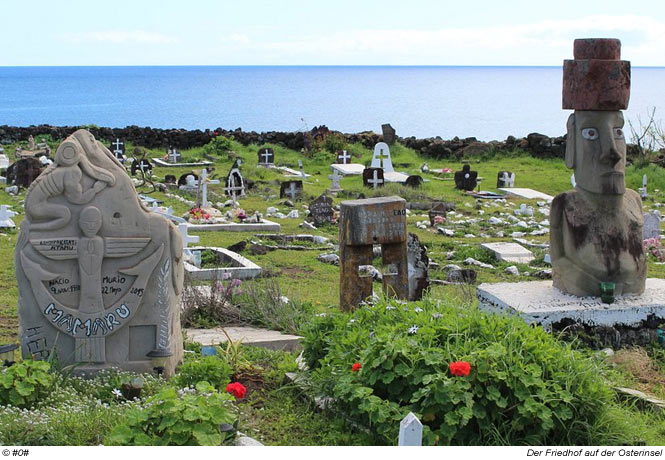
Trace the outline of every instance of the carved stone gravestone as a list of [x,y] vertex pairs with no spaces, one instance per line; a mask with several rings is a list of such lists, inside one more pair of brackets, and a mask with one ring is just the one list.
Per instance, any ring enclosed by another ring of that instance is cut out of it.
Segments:
[[422,177],[418,175],[410,175],[412,176],[408,176],[405,182],[405,185],[414,188],[419,188],[423,183],[424,182]]
[[192,176],[194,179],[194,184],[198,183],[199,177],[197,174],[192,171],[189,172],[181,175],[178,179],[177,184],[179,187],[188,185],[189,182],[190,184],[192,179],[188,180],[188,176]]
[[515,179],[515,174],[511,172],[507,171],[500,171],[497,176],[497,188],[510,188],[514,187]]
[[[144,208],[140,203],[130,178],[114,159],[112,153],[85,130],[78,130],[59,146],[52,166],[32,184],[26,196],[25,204],[26,216],[22,223],[15,252],[15,263],[19,292],[19,334],[24,358],[45,359],[55,352],[59,366],[77,364],[75,371],[89,373],[111,366],[137,372],[150,372],[157,367],[170,376],[183,355],[179,315],[180,297],[183,280],[182,240],[178,231],[167,219]],[[155,356],[167,357],[166,364],[153,362]]]
[[383,141],[389,145],[395,144],[394,143],[396,139],[396,132],[394,128],[389,124],[383,124],[382,127]]
[[339,171],[335,169],[332,175],[328,175],[328,177],[331,181],[331,184],[328,190],[330,192],[336,193],[337,192],[342,191],[341,185],[340,184],[340,180],[341,180],[343,176],[339,173]]
[[245,185],[244,180],[240,172],[240,168],[241,160],[236,160],[233,165],[226,179],[224,191],[227,196],[232,196],[235,202],[236,197],[241,196],[245,196]]
[[117,138],[110,144],[110,151],[114,154],[115,158],[119,160],[123,164],[126,159],[126,151],[125,142],[119,138]]
[[333,201],[332,198],[323,194],[309,204],[309,208],[310,216],[315,225],[320,225],[328,222],[332,222],[334,215],[334,211],[332,205]]
[[368,199],[345,201],[340,204],[340,309],[350,310],[372,295],[372,276],[360,271],[361,266],[371,265],[373,258],[373,244],[381,244],[383,265],[387,269],[383,275],[383,287],[386,294],[407,300],[409,291],[408,282],[406,215],[406,201],[399,197],[393,196]]
[[647,268],[642,242],[643,234],[643,213],[639,194],[625,186],[626,147],[623,110],[627,108],[630,90],[630,62],[620,60],[620,41],[615,39],[583,39],[574,41],[574,59],[564,61],[563,76],[563,109],[574,109],[567,122],[565,161],[567,166],[574,169],[576,188],[558,195],[552,201],[550,216],[550,244],[554,287],[566,293],[578,296],[598,296],[612,288],[612,295],[644,293]]
[[175,164],[178,163],[182,161],[182,156],[180,152],[175,148],[170,146],[167,152],[166,159],[169,163]]
[[371,168],[382,168],[386,172],[394,172],[391,157],[389,146],[385,142],[380,142],[375,145],[371,162]]
[[281,183],[280,188],[280,198],[288,197],[292,200],[299,198],[303,192],[303,182],[299,180],[297,181],[286,181]]
[[346,151],[348,150],[345,150],[341,151],[337,151],[337,158],[336,163],[339,164],[350,164],[352,159],[351,154]]
[[45,169],[39,159],[35,158],[22,158],[10,165],[7,170],[7,183],[12,185],[12,183],[21,187],[29,187],[32,183]]
[[441,202],[434,202],[431,207],[429,211],[429,217],[430,223],[433,227],[435,224],[435,217],[439,216],[445,219],[447,210],[448,208],[445,203]]
[[265,166],[270,165],[274,165],[275,161],[275,154],[273,148],[261,148],[258,152],[258,161],[259,165]]
[[134,159],[131,166],[131,173],[133,177],[137,172],[142,171],[147,175],[151,175],[153,167],[151,162],[147,159]]
[[424,292],[429,286],[429,259],[426,247],[420,243],[419,238],[414,233],[408,233],[407,246],[408,276],[408,284],[409,288],[408,301],[414,301],[421,300]]
[[477,177],[478,173],[475,171],[471,171],[469,165],[465,163],[461,171],[456,171],[454,175],[454,179],[456,188],[461,190],[472,191],[474,190],[477,184]]
[[648,213],[644,213],[643,240],[655,238],[658,239],[660,238],[660,211],[653,211]]
[[363,183],[365,187],[376,188],[384,185],[384,173],[383,169],[379,168],[370,167],[363,170]]

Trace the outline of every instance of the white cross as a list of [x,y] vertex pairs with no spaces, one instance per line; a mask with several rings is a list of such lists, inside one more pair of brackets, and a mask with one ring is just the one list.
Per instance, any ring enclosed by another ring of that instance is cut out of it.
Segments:
[[174,148],[173,148],[169,150],[169,158],[172,164],[177,162],[177,156],[176,158],[177,152],[178,151]]
[[118,154],[122,153],[121,149],[120,151],[120,146],[124,145],[124,143],[119,141],[121,140],[118,137],[114,143],[112,143],[112,146],[115,146],[115,149],[113,153],[116,155],[117,158]]
[[298,160],[299,167],[301,175],[301,176],[304,180],[307,176],[304,171],[302,160]]
[[384,180],[378,178],[378,170],[376,169],[374,169],[373,174],[373,178],[368,180],[367,182],[373,185],[373,188],[376,189],[378,185],[384,182]]
[[219,180],[207,180],[207,169],[203,169],[201,175],[201,179],[199,183],[200,187],[201,187],[202,205],[204,207],[208,206],[207,195],[207,184],[211,184],[215,185],[220,183]]
[[342,154],[338,156],[338,159],[341,159],[343,165],[344,164],[348,164],[348,160],[352,159],[351,158],[351,156],[347,153],[346,149],[345,151],[344,149]]
[[328,177],[332,182],[330,189],[331,190],[341,190],[340,183],[339,185],[340,180],[343,176],[339,174],[338,170],[334,169],[332,175],[328,175]]
[[188,235],[188,225],[189,224],[185,223],[178,224],[178,229],[181,235],[183,243],[183,249],[187,249],[189,243],[199,243],[199,235],[192,236]]
[[298,192],[296,189],[296,183],[294,182],[290,182],[289,187],[289,188],[285,193],[293,199],[295,199],[298,194]]
[[264,153],[260,156],[263,157],[263,164],[269,164],[268,161],[271,156],[270,151],[269,153],[268,149],[265,149]]
[[229,183],[228,187],[225,187],[224,190],[231,195],[233,203],[233,207],[236,208],[237,194],[238,191],[242,192],[245,188],[236,183],[236,178],[235,174],[231,173],[229,179]]
[[7,205],[0,205],[0,227],[4,228],[11,227],[15,227],[15,223],[10,219],[17,215],[17,212],[11,211]]

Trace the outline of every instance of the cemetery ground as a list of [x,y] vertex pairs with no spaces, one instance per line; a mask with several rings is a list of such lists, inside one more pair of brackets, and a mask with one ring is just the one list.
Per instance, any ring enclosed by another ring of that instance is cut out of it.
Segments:
[[[410,210],[407,228],[426,245],[431,262],[430,279],[446,281],[451,264],[477,271],[475,284],[433,284],[425,300],[404,305],[384,298],[353,313],[339,313],[339,266],[322,262],[316,257],[335,249],[315,250],[323,245],[303,243],[307,250],[270,249],[276,242],[261,238],[261,232],[190,232],[200,237],[199,246],[226,248],[246,242],[240,253],[263,268],[262,276],[229,290],[225,301],[183,315],[184,327],[212,327],[222,325],[249,324],[304,336],[304,359],[311,370],[292,383],[283,374],[297,371],[296,353],[270,351],[235,343],[219,345],[216,356],[202,357],[199,345],[189,342],[185,363],[172,381],[144,375],[140,399],[133,401],[126,389],[135,376],[115,371],[88,381],[63,373],[52,373],[25,395],[27,409],[7,406],[0,408],[0,443],[30,445],[70,445],[180,443],[233,443],[217,427],[224,422],[269,445],[329,445],[396,444],[398,424],[408,406],[426,424],[424,444],[665,444],[665,419],[658,408],[635,399],[621,399],[612,387],[634,388],[665,400],[665,349],[655,343],[648,347],[616,350],[612,356],[587,346],[581,339],[554,337],[515,318],[493,317],[478,311],[474,286],[483,282],[535,280],[537,273],[550,267],[544,260],[547,248],[529,247],[536,259],[528,264],[498,262],[479,244],[512,240],[512,232],[527,233],[521,237],[535,244],[548,243],[549,234],[529,235],[536,225],[525,229],[509,218],[522,203],[532,207],[534,216],[516,219],[539,222],[547,219],[546,206],[536,200],[478,200],[455,190],[452,178],[420,172],[420,167],[461,169],[462,160],[425,158],[398,144],[391,146],[394,169],[429,179],[418,190],[394,184],[372,190],[363,187],[361,176],[345,176],[333,204],[361,197],[400,195],[409,202],[443,201],[456,203],[441,227],[452,231],[451,237],[417,223],[428,221],[427,210]],[[231,141],[229,151],[205,147],[182,152],[183,161],[202,159],[204,154],[215,158],[212,176],[223,183],[209,186],[209,202],[227,202],[222,190],[225,176],[236,158],[242,158],[241,174],[253,184],[239,203],[249,217],[255,211],[280,224],[282,235],[313,234],[338,242],[338,226],[329,223],[314,230],[299,227],[308,212],[302,207],[326,191],[336,150],[346,148],[355,163],[369,164],[372,152],[361,145],[342,145],[332,137],[304,154],[275,145],[247,146]],[[515,150],[465,158],[484,180],[481,189],[495,192],[497,171],[515,172],[517,186],[555,195],[570,188],[570,174],[562,159],[537,159]],[[0,343],[18,342],[17,289],[13,262],[17,231],[0,232]],[[289,203],[279,197],[279,183],[287,179],[280,170],[257,166],[258,148],[274,148],[276,164],[298,170],[298,159],[305,165],[304,196]],[[665,203],[665,169],[637,162],[627,168],[626,186],[638,190],[646,173],[649,179],[649,198],[643,203],[646,211]],[[191,426],[181,420],[157,419],[158,400],[175,406],[177,399],[200,409],[196,416],[211,423]],[[137,191],[162,201],[180,217],[191,207],[147,185],[137,186]],[[449,378],[448,362],[454,359],[473,362],[471,376]],[[155,182],[163,182],[166,173],[178,176],[197,169],[154,167]],[[649,278],[664,278],[665,265],[649,256]],[[235,398],[224,391],[230,381],[243,382],[248,394]],[[298,209],[300,218],[275,219],[264,214],[271,205],[284,214]],[[20,211],[25,190],[16,197],[4,194],[2,203]],[[332,396],[336,401],[321,412],[316,406],[315,396]],[[202,387],[181,392],[189,385],[194,387],[203,379],[219,391]],[[40,137],[35,142],[48,141],[55,151],[60,140]],[[167,191],[192,201],[196,198],[176,189]],[[147,158],[164,156],[165,151],[147,151]],[[468,258],[493,266],[464,265]],[[208,394],[220,395],[214,403],[204,402]],[[141,431],[149,417],[154,431]],[[219,409],[213,414],[203,413],[206,406]],[[517,275],[505,271],[514,264]],[[189,285],[213,285],[189,280]],[[23,213],[13,219],[19,226]]]

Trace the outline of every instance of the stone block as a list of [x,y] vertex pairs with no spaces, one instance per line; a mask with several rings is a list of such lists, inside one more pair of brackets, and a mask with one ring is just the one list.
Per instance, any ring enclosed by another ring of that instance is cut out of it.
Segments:
[[481,244],[481,247],[491,252],[495,256],[497,260],[506,262],[527,264],[535,259],[532,252],[520,245],[521,244],[506,242],[497,242],[493,243],[485,243]]

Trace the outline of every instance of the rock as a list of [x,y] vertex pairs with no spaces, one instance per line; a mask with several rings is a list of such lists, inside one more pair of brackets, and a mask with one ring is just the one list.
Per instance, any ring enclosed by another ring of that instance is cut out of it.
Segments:
[[239,242],[234,244],[227,247],[227,249],[233,252],[239,253],[244,251],[246,249],[247,243],[246,241],[241,241]]
[[371,265],[360,265],[358,271],[360,276],[368,276],[372,277],[374,281],[382,281],[383,277],[380,271]]
[[285,206],[293,208],[294,207],[294,203],[290,200],[284,200],[281,204]]
[[502,225],[504,224],[503,220],[500,219],[496,217],[492,216],[488,221],[490,225]]
[[443,269],[445,271],[462,270],[460,269],[462,268],[455,264],[448,264],[444,266]]
[[543,269],[545,270],[540,270],[536,272],[535,272],[533,276],[540,279],[552,279],[552,270],[550,269]]
[[317,229],[316,225],[315,227],[312,223],[305,221],[299,225],[299,227],[308,229],[315,230]]
[[330,253],[326,254],[320,254],[316,259],[322,262],[334,265],[339,265],[340,261],[340,259],[338,255],[334,253]]
[[513,266],[510,266],[505,269],[505,273],[515,276],[517,276],[519,275],[519,271],[516,266],[512,265]]
[[437,232],[446,236],[451,237],[454,235],[454,231],[450,229],[448,229],[441,227],[437,227]]
[[494,266],[486,263],[481,262],[475,259],[468,257],[470,258],[465,259],[463,263],[466,265],[473,265],[478,266],[484,268],[489,268],[493,270]]
[[446,280],[448,282],[461,282],[470,284],[475,282],[477,278],[477,271],[470,269],[459,269],[457,270],[452,270],[447,273]]
[[279,209],[275,207],[268,207],[265,214],[269,216],[279,212]]
[[291,211],[286,215],[286,218],[296,219],[299,218],[299,214],[298,210],[295,209]]

